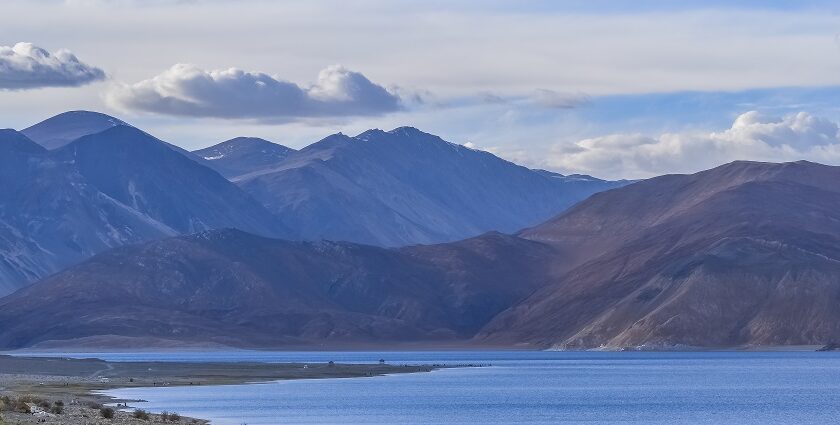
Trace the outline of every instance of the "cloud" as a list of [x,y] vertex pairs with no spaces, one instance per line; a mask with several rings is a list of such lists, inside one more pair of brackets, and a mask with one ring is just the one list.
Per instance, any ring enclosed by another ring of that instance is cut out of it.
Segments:
[[571,145],[556,145],[548,162],[549,166],[567,171],[587,173],[608,177],[643,178],[669,173],[695,172],[736,160],[785,161],[805,159],[818,162],[840,164],[840,129],[836,122],[804,112],[795,113],[779,118],[767,117],[753,110],[742,114],[735,119],[730,128],[719,132],[697,132],[667,133],[654,137],[638,134],[617,134],[585,139]]
[[590,97],[583,93],[576,93],[558,92],[553,90],[543,89],[537,89],[531,97],[532,103],[538,106],[546,108],[563,109],[569,109],[581,106],[590,102]]
[[61,49],[52,54],[46,50],[29,43],[18,43],[13,46],[0,46],[0,90],[22,90],[49,87],[72,87],[84,85],[105,78],[105,73],[100,69],[86,64],[82,62],[68,50]]
[[159,75],[132,85],[118,85],[106,95],[106,100],[114,106],[129,110],[148,112],[167,115],[237,119],[253,119],[261,121],[280,121],[304,118],[359,116],[378,115],[399,110],[402,104],[399,96],[372,82],[360,73],[351,71],[339,65],[330,66],[320,71],[316,83],[305,87],[263,73],[249,72],[234,68],[223,70],[206,71],[193,65],[177,64]]

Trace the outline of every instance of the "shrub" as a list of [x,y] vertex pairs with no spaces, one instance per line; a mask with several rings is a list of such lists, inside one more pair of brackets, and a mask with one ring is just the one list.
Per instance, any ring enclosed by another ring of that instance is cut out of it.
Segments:
[[113,419],[115,412],[113,408],[107,407],[101,407],[100,409],[100,413],[103,418],[109,419]]
[[149,413],[144,410],[140,409],[136,409],[133,413],[133,417],[137,419],[145,420],[149,420]]
[[164,419],[175,422],[180,421],[181,419],[180,415],[178,413],[172,412],[173,413],[169,413],[168,416],[164,416]]
[[62,400],[58,400],[54,402],[54,405],[63,407],[64,406],[64,402]]
[[56,414],[59,415],[63,413],[63,406],[55,405],[50,409],[50,413]]

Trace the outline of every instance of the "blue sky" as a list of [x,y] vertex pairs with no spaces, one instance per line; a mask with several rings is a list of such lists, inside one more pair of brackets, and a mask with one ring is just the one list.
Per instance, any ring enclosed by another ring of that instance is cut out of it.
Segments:
[[7,0],[0,21],[0,127],[21,128],[67,109],[90,109],[116,115],[168,141],[193,150],[239,135],[258,136],[297,148],[337,131],[353,134],[368,129],[410,125],[529,166],[612,177],[636,178],[672,172],[691,172],[736,159],[781,160],[804,159],[840,164],[837,97],[840,85],[840,3],[825,1],[515,1],[385,1],[151,0]]

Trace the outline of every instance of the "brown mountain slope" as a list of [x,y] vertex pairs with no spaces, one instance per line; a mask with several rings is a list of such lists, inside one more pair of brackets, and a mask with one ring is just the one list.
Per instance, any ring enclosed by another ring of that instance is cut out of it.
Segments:
[[[153,339],[160,341],[209,342],[248,347],[312,346],[419,341],[446,341],[467,339],[497,314],[534,291],[544,273],[537,272],[539,262],[552,256],[546,245],[499,234],[490,234],[455,244],[393,250],[348,243],[320,242],[292,242],[264,238],[233,230],[221,230],[114,249],[0,300],[0,347],[13,348],[29,346],[47,341]],[[513,267],[526,263],[536,271],[530,276],[520,275],[496,258],[510,259]]]
[[664,176],[596,195],[548,223],[522,232],[523,237],[548,242],[570,252],[577,248],[580,265],[518,305],[499,315],[476,336],[477,342],[528,343],[543,347],[573,348],[682,345],[713,346],[797,344],[820,344],[840,339],[840,236],[840,168],[804,162],[777,164],[738,162],[693,175]]

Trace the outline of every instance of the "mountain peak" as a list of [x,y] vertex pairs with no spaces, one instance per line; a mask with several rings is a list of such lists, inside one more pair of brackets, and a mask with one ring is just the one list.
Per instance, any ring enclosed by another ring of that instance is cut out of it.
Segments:
[[391,130],[387,133],[397,136],[409,137],[426,136],[434,136],[424,132],[414,127],[408,126],[402,126]]
[[232,178],[264,169],[276,165],[284,160],[296,150],[258,137],[237,137],[209,147],[192,152],[208,162],[204,163],[227,178]]
[[310,151],[331,148],[347,144],[354,141],[354,139],[340,132],[338,133],[332,134],[324,138],[301,149],[301,151]]
[[83,143],[89,140],[108,140],[108,143],[137,143],[156,142],[162,145],[169,146],[164,142],[158,139],[141,130],[131,126],[125,125],[118,125],[103,130],[103,131],[84,136],[74,141],[70,144]]
[[354,137],[356,139],[364,141],[369,141],[374,140],[388,134],[384,131],[380,129],[370,129],[365,131]]
[[27,128],[20,132],[45,148],[52,150],[64,146],[81,137],[100,132],[116,126],[131,126],[120,119],[99,112],[76,110],[59,114]]
[[209,147],[193,151],[197,155],[209,161],[220,160],[230,155],[238,153],[272,149],[270,150],[279,149],[285,151],[291,151],[292,149],[258,137],[247,137],[241,136],[230,139]]

